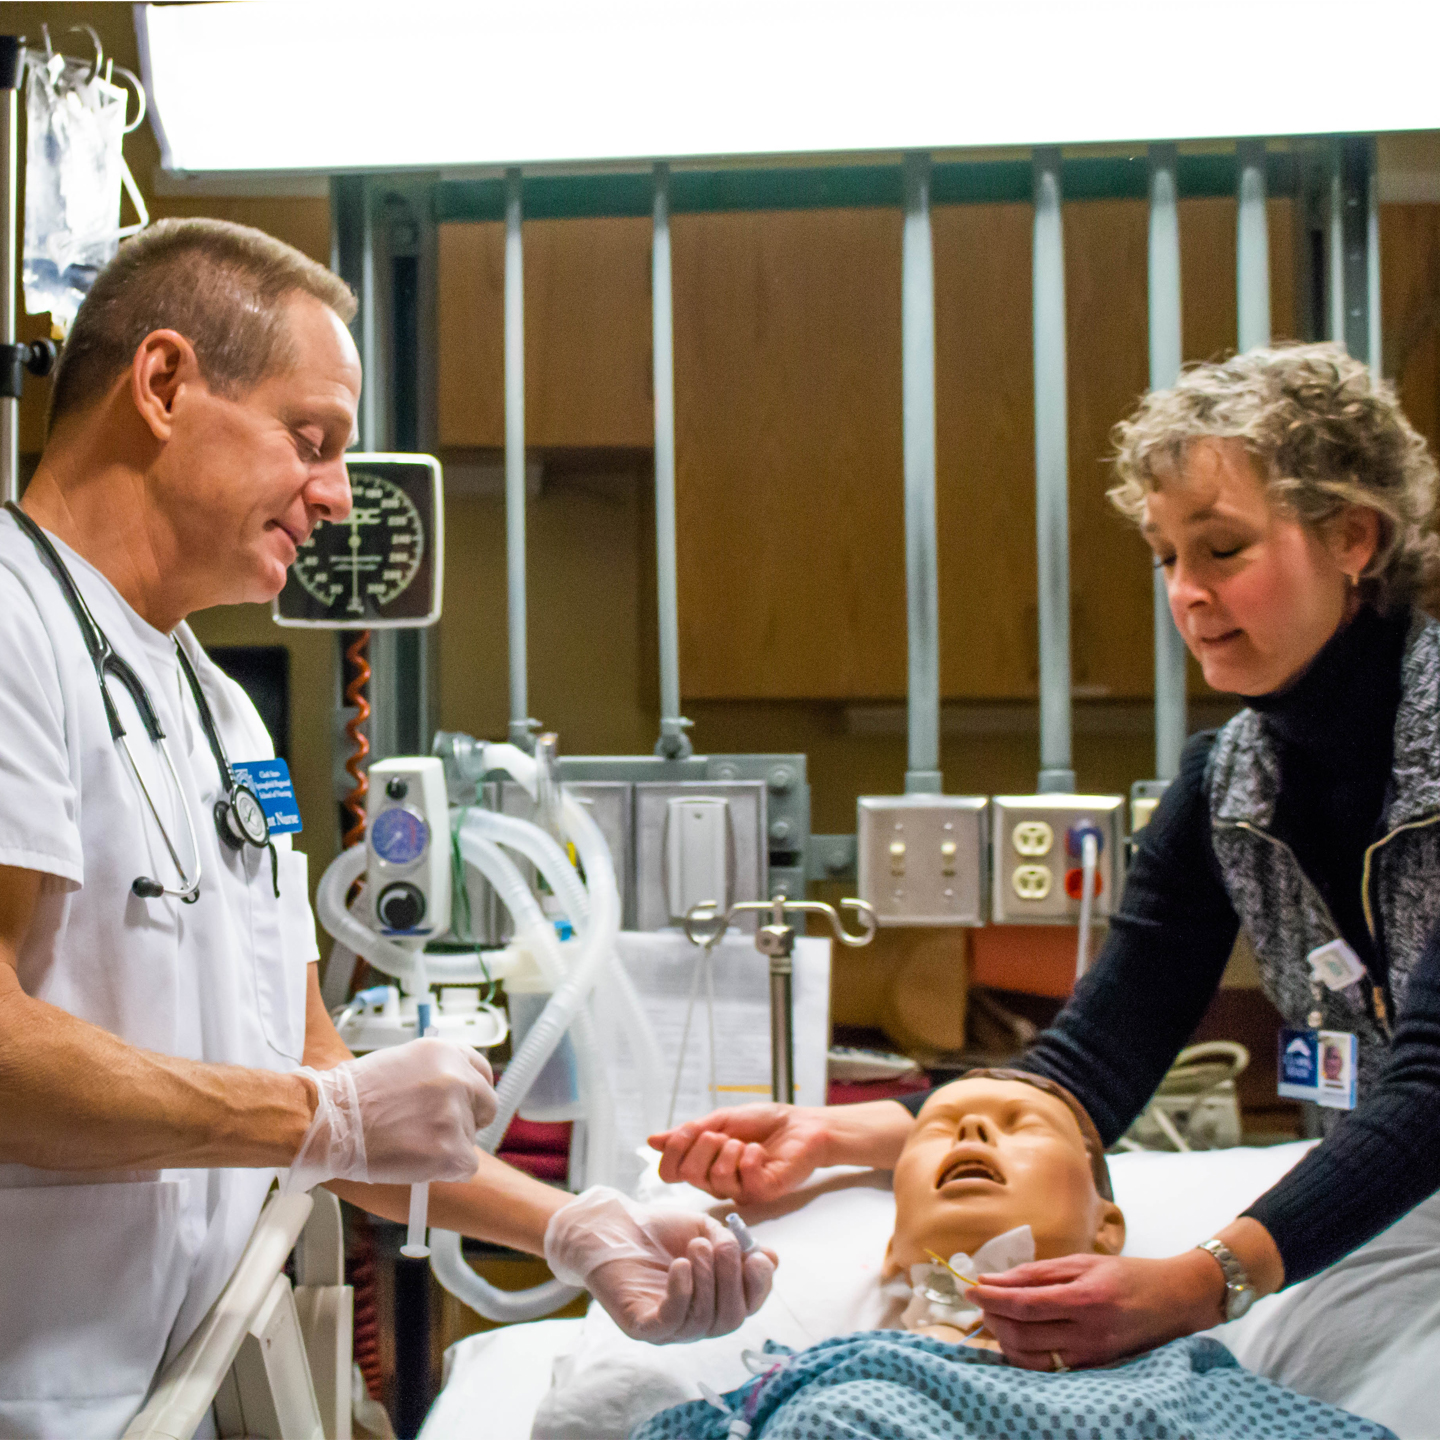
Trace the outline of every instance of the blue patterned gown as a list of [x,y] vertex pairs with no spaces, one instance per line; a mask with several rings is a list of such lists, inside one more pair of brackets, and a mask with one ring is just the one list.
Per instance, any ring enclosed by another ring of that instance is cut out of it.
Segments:
[[993,1352],[966,1348],[906,1332],[883,1329],[828,1340],[795,1355],[769,1345],[776,1366],[724,1397],[729,1415],[707,1401],[688,1402],[654,1416],[634,1433],[632,1440],[954,1440],[1179,1440],[1397,1440],[1390,1430],[1247,1371],[1215,1340],[1191,1336],[1111,1367],[1052,1374],[1012,1368]]

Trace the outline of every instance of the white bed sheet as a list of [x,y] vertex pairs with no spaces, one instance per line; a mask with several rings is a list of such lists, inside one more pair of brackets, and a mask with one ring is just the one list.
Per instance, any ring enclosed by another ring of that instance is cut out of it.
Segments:
[[[746,1212],[758,1237],[782,1257],[774,1292],[761,1311],[730,1337],[659,1349],[627,1340],[598,1306],[582,1321],[543,1321],[471,1338],[451,1349],[447,1385],[422,1434],[426,1440],[530,1440],[538,1407],[545,1402],[538,1440],[604,1440],[625,1435],[636,1416],[698,1394],[699,1380],[723,1392],[747,1378],[739,1353],[770,1338],[799,1349],[827,1336],[875,1326],[883,1309],[876,1284],[894,1217],[888,1175],[841,1170],[819,1177],[803,1193],[804,1203]],[[1390,1426],[1404,1440],[1440,1440],[1435,1378],[1440,1371],[1440,1200],[1438,1196],[1325,1274],[1257,1304],[1245,1319],[1212,1331],[1250,1369]],[[1128,1218],[1126,1254],[1163,1257],[1211,1235],[1284,1174],[1310,1147],[1301,1144],[1178,1155],[1136,1154],[1111,1157],[1116,1196]],[[687,1186],[662,1186],[651,1170],[641,1194],[692,1209],[716,1203]]]

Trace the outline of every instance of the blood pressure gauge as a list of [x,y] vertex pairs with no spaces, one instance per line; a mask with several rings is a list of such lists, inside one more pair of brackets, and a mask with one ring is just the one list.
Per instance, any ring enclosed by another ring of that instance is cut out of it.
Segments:
[[348,629],[421,627],[434,623],[440,616],[443,575],[443,492],[440,462],[427,455],[352,453],[346,457],[353,503],[350,515],[342,521],[321,521],[299,550],[284,588],[273,604],[272,617],[282,626]]

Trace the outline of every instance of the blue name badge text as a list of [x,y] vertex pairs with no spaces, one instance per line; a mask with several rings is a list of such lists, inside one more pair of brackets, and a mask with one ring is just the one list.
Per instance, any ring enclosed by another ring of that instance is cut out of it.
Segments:
[[272,834],[296,833],[303,828],[290,775],[286,761],[275,759],[232,763],[232,768],[238,781],[252,790],[260,802]]

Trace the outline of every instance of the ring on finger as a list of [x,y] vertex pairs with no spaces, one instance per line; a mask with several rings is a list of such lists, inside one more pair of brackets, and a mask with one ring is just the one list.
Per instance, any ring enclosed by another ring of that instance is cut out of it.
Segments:
[[1052,1350],[1050,1353],[1052,1373],[1068,1373],[1071,1367],[1066,1364],[1058,1350]]

